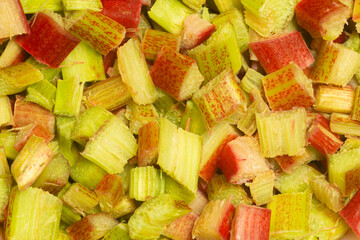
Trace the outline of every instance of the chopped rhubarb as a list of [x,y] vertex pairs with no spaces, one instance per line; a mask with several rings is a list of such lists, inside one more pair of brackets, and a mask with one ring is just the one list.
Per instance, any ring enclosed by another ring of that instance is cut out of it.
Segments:
[[360,216],[360,191],[356,191],[358,192],[352,197],[350,201],[340,213],[339,213],[345,220],[355,233],[360,237],[360,224],[359,220]]
[[162,233],[163,235],[172,239],[183,240],[188,240],[192,239],[192,235],[191,235],[193,227],[195,222],[199,216],[198,214],[192,211],[186,215],[181,217],[177,219],[167,226],[166,230]]
[[127,104],[126,109],[125,116],[129,121],[129,125],[130,131],[134,134],[139,134],[139,129],[149,122],[160,119],[159,118],[159,116],[157,112],[155,107],[151,104],[143,105],[139,105],[131,101]]
[[0,68],[8,67],[8,66],[21,62],[25,61],[28,56],[28,53],[15,42],[14,39],[11,39],[7,44],[5,49],[4,52],[1,53],[0,58]]
[[54,134],[48,129],[44,127],[41,123],[37,123],[27,125],[20,129],[19,133],[18,133],[14,147],[19,153],[21,150],[32,135],[33,135],[44,138],[46,144],[49,144],[52,139],[54,138]]
[[124,194],[123,184],[122,177],[118,175],[114,174],[106,174],[101,180],[95,189],[95,193],[98,195],[99,199],[100,208],[103,209],[109,208],[113,208],[120,202],[122,197]]
[[0,5],[0,39],[5,38],[10,38],[16,35],[26,34],[30,34],[30,28],[25,15],[23,9],[19,0],[3,0]]
[[271,170],[268,171],[263,173],[262,173],[255,177],[253,181],[251,183],[247,184],[249,186],[252,198],[253,198],[255,203],[259,206],[270,202],[273,201],[273,192],[275,173]]
[[139,129],[138,140],[138,154],[137,152],[138,159],[138,163],[139,167],[142,167],[155,164],[158,156],[159,150],[159,125],[158,121],[154,120],[146,124],[142,127]]
[[287,173],[292,173],[295,169],[304,164],[306,164],[310,162],[311,160],[311,156],[307,150],[306,149],[302,149],[297,155],[292,156],[284,155],[280,156],[276,156],[275,159],[280,166],[283,171]]
[[355,92],[353,86],[339,87],[322,85],[317,88],[316,93],[316,101],[314,109],[318,111],[330,113],[334,112],[343,113],[347,113],[345,114],[351,113],[354,104]]

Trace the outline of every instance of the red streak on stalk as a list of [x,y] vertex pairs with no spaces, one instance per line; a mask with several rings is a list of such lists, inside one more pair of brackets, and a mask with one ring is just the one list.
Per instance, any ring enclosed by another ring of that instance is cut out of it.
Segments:
[[126,28],[137,28],[139,24],[140,20],[140,17],[142,2],[141,0],[102,0],[103,9],[102,9],[101,13],[110,18],[114,20],[122,25]]

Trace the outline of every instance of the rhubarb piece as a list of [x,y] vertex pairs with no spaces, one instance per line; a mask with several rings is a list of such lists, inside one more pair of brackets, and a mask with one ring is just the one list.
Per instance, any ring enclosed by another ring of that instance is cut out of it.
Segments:
[[122,25],[126,28],[138,28],[138,26],[140,22],[140,18],[142,1],[140,0],[102,0],[103,9],[102,9],[101,13],[110,18],[114,20]]
[[253,179],[258,175],[269,170],[266,159],[261,155],[260,148],[259,144],[257,139],[253,137],[243,136],[244,137],[239,137],[232,141],[227,143],[221,155],[218,164],[225,176],[228,182],[234,184],[242,184],[249,180]]
[[138,142],[138,151],[137,155],[138,159],[138,167],[142,167],[155,164],[158,156],[159,150],[159,122],[154,120],[146,124],[142,127],[139,129]]
[[[118,65],[121,76],[123,81],[126,85],[135,103],[142,105],[147,104],[153,103],[156,98],[156,93],[155,88],[153,83],[147,66],[143,52],[141,50],[139,41],[134,39],[130,39],[127,43],[120,47],[117,52],[118,60]],[[135,71],[138,74],[134,74]]]
[[241,55],[239,47],[237,41],[236,34],[233,27],[231,23],[227,22],[217,27],[217,29],[206,42],[196,47],[189,51],[189,56],[196,60],[200,71],[205,78],[206,82],[214,78],[219,74],[226,70],[226,69],[231,68],[233,74],[237,74],[241,67],[242,63]]
[[44,138],[46,144],[49,144],[54,137],[54,134],[52,133],[46,128],[41,124],[37,123],[33,124],[30,124],[26,126],[21,128],[17,135],[14,147],[18,152],[20,152],[31,136],[33,135]]
[[274,187],[282,193],[286,193],[303,192],[308,189],[311,183],[311,181],[322,175],[322,174],[312,167],[308,165],[303,165],[299,167],[291,174],[283,172],[282,172],[275,177]]
[[104,236],[119,223],[116,219],[105,213],[100,213],[96,214],[88,215],[79,221],[69,226],[66,230],[70,234],[71,239],[84,240],[96,240],[101,238]]
[[2,127],[12,125],[14,124],[13,119],[13,115],[10,101],[8,97],[6,96],[0,96],[0,127]]
[[334,40],[342,33],[344,26],[348,19],[351,15],[351,9],[337,0],[325,0],[315,1],[307,0],[303,0],[295,6],[296,17],[298,24],[309,32],[314,38],[321,37],[326,40]]
[[121,223],[117,225],[106,234],[102,240],[119,240],[117,239],[126,240],[131,240],[128,231],[128,225],[125,223]]
[[252,204],[252,200],[248,196],[244,189],[241,185],[234,185],[230,183],[229,184],[224,176],[225,175],[219,175],[215,174],[211,179],[211,180],[207,186],[207,194],[210,201],[221,200],[229,200],[235,207],[239,205],[241,203],[248,204]]
[[[357,0],[355,0],[353,4],[354,4],[353,7],[352,20],[357,23],[360,22],[360,2]],[[351,7],[350,8],[351,10]]]
[[360,136],[360,130],[359,125],[360,127],[360,122],[351,119],[350,115],[338,113],[334,113],[331,115],[330,122],[330,127],[332,132],[339,134],[347,134],[356,136]]
[[89,108],[93,106],[99,106],[104,108],[110,111],[121,107],[125,105],[130,101],[131,97],[130,93],[119,75],[115,76],[99,82],[85,89],[83,94],[85,98],[85,105]]
[[13,160],[15,159],[18,154],[18,152],[14,147],[14,145],[16,141],[17,133],[16,133],[12,131],[4,131],[0,132],[0,147],[4,147],[5,153],[7,158]]
[[218,159],[227,143],[233,140],[239,136],[235,129],[230,125],[226,123],[220,123],[213,128],[210,132],[206,132],[202,135],[203,139],[203,148],[200,166],[200,171],[199,175],[204,181],[208,183],[214,175],[218,168]]
[[46,9],[47,10],[53,11],[55,12],[64,10],[63,9],[63,7],[61,3],[61,0],[20,0],[21,4],[25,14],[29,14],[36,13],[38,12]]
[[131,169],[130,183],[129,194],[130,198],[133,198],[138,201],[144,201],[150,198],[155,197],[165,192],[165,179],[159,170],[152,166],[148,166],[146,167],[138,167]]
[[258,206],[271,202],[273,199],[273,192],[274,182],[275,176],[273,170],[268,171],[258,175],[254,179],[251,183],[247,184],[248,185],[250,189],[251,195],[254,201]]
[[146,59],[146,60],[153,61],[156,59],[158,52],[160,52],[161,48],[166,45],[166,46],[174,51],[178,51],[180,47],[180,35],[154,30],[150,28],[145,31],[145,32],[144,36],[142,40],[142,50]]
[[237,109],[241,108],[246,109],[246,100],[238,85],[235,80],[235,78],[230,69],[227,69],[210,81],[198,91],[194,94],[193,99],[199,108],[206,123],[206,128],[211,129],[216,124],[220,122],[226,118],[232,115]]
[[358,218],[359,220],[360,214],[360,191],[356,191],[358,192],[352,197],[350,201],[345,207],[339,214],[344,218],[347,223],[355,233],[359,236],[360,236],[360,228]]
[[98,194],[100,207],[104,212],[104,209],[113,208],[117,205],[117,203],[121,201],[122,196],[124,195],[124,191],[122,181],[122,177],[118,175],[114,174],[106,174],[101,180],[95,189],[95,193]]
[[312,180],[311,185],[314,196],[331,210],[335,212],[338,212],[344,208],[345,204],[344,205],[344,200],[340,189],[334,185],[329,183],[325,178],[326,177],[323,176],[319,177],[315,178],[317,179]]
[[29,34],[30,32],[30,28],[25,15],[19,0],[11,1],[13,0],[5,0],[1,2],[0,14],[1,18],[0,19],[0,39],[5,38],[10,38],[17,35],[25,34]]
[[53,109],[56,95],[56,87],[53,85],[48,81],[44,79],[41,81],[33,84],[27,87],[27,94],[24,100],[27,101],[33,102],[41,106],[50,111]]
[[78,117],[74,125],[74,127],[71,134],[71,139],[75,141],[84,146],[89,140],[100,128],[105,122],[106,121],[113,117],[113,114],[103,108],[98,106],[94,106],[94,107],[89,108],[82,112]]
[[309,163],[312,159],[310,154],[306,149],[302,149],[299,153],[293,156],[284,155],[280,156],[276,156],[275,159],[280,166],[283,171],[287,173],[291,173],[301,165]]
[[90,9],[96,11],[101,11],[103,7],[102,4],[101,0],[80,0],[82,1],[74,0],[61,0],[64,10],[68,11],[81,10]]
[[82,41],[72,50],[63,63],[64,67],[62,67],[62,74],[64,79],[70,79],[75,78],[79,80],[79,82],[86,82],[102,80],[106,79],[103,63],[102,55]]
[[49,81],[52,85],[56,86],[57,77],[61,71],[61,68],[52,68],[44,64],[39,63],[35,58],[31,56],[25,62],[30,64],[41,72],[43,76],[43,80],[45,80]]
[[173,104],[170,108],[166,113],[164,116],[164,118],[165,118],[174,124],[178,127],[180,127],[180,124],[182,120],[184,114],[185,108],[184,104],[182,102],[178,102],[178,103]]
[[98,196],[93,191],[82,185],[78,183],[75,183],[71,185],[71,186],[61,197],[62,201],[67,205],[76,213],[80,214],[84,216],[94,207],[98,204],[99,200]]
[[262,79],[263,85],[265,92],[266,97],[272,110],[289,110],[295,107],[303,107],[307,108],[312,106],[315,102],[311,80],[305,75],[299,66],[294,63],[290,63],[290,64],[272,73],[267,75]]
[[352,192],[360,187],[360,181],[359,174],[360,168],[360,148],[356,148],[343,152],[339,153],[329,156],[328,161],[329,182],[339,187],[341,191],[343,196],[349,196]]
[[271,210],[270,234],[270,238],[283,239],[290,239],[299,238],[309,233],[310,226],[309,222],[310,216],[310,208],[312,195],[307,192],[303,193],[288,193],[276,195],[273,197],[273,201],[267,205],[267,208]]
[[360,146],[360,140],[348,138],[341,147],[339,151],[339,153],[348,151],[349,150],[356,149],[354,148],[359,148]]
[[57,240],[71,240],[70,236],[69,235],[66,231],[59,229],[58,236],[57,235]]
[[184,3],[190,8],[198,12],[201,10],[202,10],[202,6],[205,4],[206,0],[183,0],[183,4]]
[[267,74],[269,74],[283,68],[292,62],[296,64],[297,68],[299,74],[300,69],[304,69],[310,66],[314,61],[314,59],[301,35],[297,30],[292,32],[283,34],[276,37],[256,42],[251,42],[250,46],[252,50],[260,62]]
[[183,129],[196,134],[201,135],[206,131],[206,128],[201,115],[200,109],[198,108],[193,100],[188,100],[186,103],[184,114],[181,121],[180,126]]
[[131,131],[134,135],[139,133],[139,129],[149,122],[156,120],[158,120],[159,116],[155,108],[152,104],[144,105],[139,105],[135,103],[131,100],[126,106],[126,111],[125,116],[129,121],[129,127]]
[[155,85],[162,89],[168,93],[173,97],[180,102],[189,98],[198,90],[204,78],[201,74],[198,68],[195,60],[191,58],[174,51],[170,48],[163,46],[158,54],[154,64],[151,68],[150,73],[152,79]]
[[128,159],[136,155],[137,149],[137,145],[136,141],[134,137],[128,128],[117,117],[113,117],[106,122],[94,136],[86,145],[84,150],[81,155],[98,165],[110,174],[121,173]]
[[245,9],[245,21],[249,27],[255,30],[259,34],[263,37],[268,37],[274,34],[282,31],[285,27],[288,21],[292,19],[294,12],[295,3],[291,0],[281,1],[275,0],[265,1],[255,0],[257,1],[249,0],[240,0]]
[[358,87],[360,86],[356,87],[355,92],[355,97],[353,107],[351,114],[351,119],[355,120],[360,121],[360,87]]
[[254,206],[251,206],[243,204],[239,204],[236,209],[234,217],[232,224],[230,240],[242,239],[245,240],[265,240],[269,239],[269,235],[271,214],[271,210]]
[[10,170],[7,159],[5,149],[4,147],[0,147],[0,176],[10,175],[8,174],[10,174]]
[[98,12],[91,10],[83,10],[81,11],[74,11],[68,18],[66,25],[66,30],[86,43],[103,55],[105,55],[120,44],[124,38],[126,30],[122,25],[102,14]]
[[119,218],[132,213],[137,209],[136,201],[133,199],[129,198],[129,196],[128,195],[124,195],[120,200],[114,207],[115,208],[109,208],[103,209],[115,218]]
[[71,133],[74,127],[75,121],[76,119],[73,117],[62,117],[58,116],[57,118],[56,116],[56,127],[57,137],[59,144],[59,150],[69,162],[70,166],[73,166],[78,159],[78,151],[72,139],[71,138]]
[[15,39],[11,39],[7,44],[3,52],[1,53],[0,58],[0,68],[8,67],[8,66],[21,62],[25,61],[27,57],[27,55],[26,51],[21,48],[14,40]]
[[129,234],[132,239],[149,239],[158,238],[162,232],[166,229],[166,226],[178,218],[187,214],[190,212],[190,208],[187,206],[186,202],[176,197],[167,194],[163,194],[150,199],[141,205],[134,213],[130,218],[128,224],[129,230]]
[[190,192],[187,188],[180,184],[171,177],[166,175],[167,174],[162,173],[161,178],[164,178],[165,175],[165,193],[174,196],[179,197],[189,203],[193,202],[196,199],[197,195],[198,194],[191,191]]
[[334,112],[345,113],[351,113],[354,103],[355,93],[353,87],[349,86],[345,87],[340,87],[328,86],[322,85],[317,88],[316,95],[316,101],[314,109],[318,111],[330,113]]
[[249,68],[242,80],[241,79],[240,85],[242,89],[248,93],[252,93],[250,92],[254,89],[258,89],[260,93],[262,90],[262,79],[264,76],[255,70],[251,68]]
[[192,236],[198,240],[215,239],[220,239],[222,240],[229,239],[230,235],[231,224],[234,213],[235,208],[230,201],[222,200],[217,200],[215,201],[211,201],[207,204],[199,218],[196,221],[194,227],[192,231]]
[[71,79],[59,80],[57,82],[57,87],[55,104],[54,108],[54,112],[56,115],[67,116],[77,116],[80,111],[81,101],[83,94],[84,83],[79,83],[79,78],[69,78]]
[[[12,177],[9,170],[8,173],[4,174],[5,173],[1,174],[0,179],[0,185],[1,189],[0,196],[0,222],[4,222],[6,217],[6,211],[8,211],[8,209],[9,197],[12,184]],[[0,158],[2,158],[1,156],[3,153],[5,157],[5,153],[3,149],[1,150],[0,148]],[[6,157],[5,160],[6,162]]]
[[6,228],[6,239],[26,239],[49,240],[56,240],[58,235],[61,214],[62,204],[61,200],[49,193],[37,188],[29,188],[23,191],[19,190],[20,189],[16,186],[12,188],[9,199],[10,199],[7,215]]
[[247,25],[245,24],[243,15],[241,11],[240,11],[236,8],[231,8],[226,11],[222,12],[211,20],[212,22],[215,26],[219,26],[223,23],[230,21],[230,22],[234,27],[235,32],[239,47],[241,52],[245,52],[249,47],[249,37]]
[[[77,38],[66,32],[62,25],[59,25],[59,22],[54,19],[49,15],[42,12],[38,12],[35,16],[30,22],[31,29],[31,33],[27,35],[18,36],[15,40],[18,44],[34,57],[38,62],[51,66],[49,67],[57,68],[80,41]],[[48,49],[52,49],[51,53]]]
[[203,212],[203,210],[209,201],[206,195],[202,190],[198,189],[197,192],[195,200],[189,204],[189,206],[193,211],[199,215]]
[[153,104],[157,110],[159,114],[164,115],[167,113],[174,104],[177,101],[174,99],[168,94],[164,91],[159,88],[156,88],[156,93],[157,97],[154,103]]
[[162,233],[165,236],[172,239],[183,240],[188,240],[192,239],[192,235],[191,235],[194,224],[196,220],[199,216],[198,214],[192,211],[186,215],[181,217],[177,219],[167,226],[166,230]]
[[296,109],[280,112],[258,113],[256,115],[256,120],[260,143],[261,151],[262,155],[266,157],[273,157],[278,156],[285,155],[293,156],[299,153],[301,149],[305,146],[305,123],[306,113],[304,108],[298,108]]
[[198,183],[198,179],[202,149],[202,137],[198,135],[191,133],[177,127],[169,121],[164,118],[160,118],[159,152],[158,163],[162,170],[192,193],[196,193]]
[[[316,59],[315,64],[311,71],[310,78],[316,83],[321,83],[332,84],[338,86],[346,86],[357,71],[359,67],[360,61],[360,54],[339,44],[330,41],[324,41],[318,54]],[[329,0],[334,2],[337,0]]]
[[184,28],[182,32],[181,47],[181,49],[189,50],[197,46],[203,42],[210,37],[210,36],[215,30],[215,25],[214,25],[210,23],[206,20],[202,18],[197,14],[192,14],[188,16],[187,16],[184,21]]
[[27,63],[19,63],[0,69],[0,95],[10,95],[24,91],[28,85],[41,81],[43,78],[42,74],[34,67]]
[[53,153],[49,147],[48,147],[43,138],[32,135],[24,147],[16,158],[11,166],[11,171],[17,183],[20,190],[23,190],[30,186],[38,178],[41,173],[45,168],[53,157]]
[[148,13],[149,17],[162,27],[167,31],[175,34],[179,34],[182,29],[185,18],[193,12],[193,10],[189,8],[180,1],[178,0],[159,0],[153,5]]
[[81,156],[77,162],[71,167],[71,177],[74,181],[79,183],[91,189],[95,189],[98,184],[105,175],[106,171],[94,163],[82,157]]

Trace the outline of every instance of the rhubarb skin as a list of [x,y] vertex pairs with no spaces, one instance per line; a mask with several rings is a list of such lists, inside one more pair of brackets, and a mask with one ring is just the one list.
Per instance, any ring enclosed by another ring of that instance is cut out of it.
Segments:
[[270,221],[271,215],[271,210],[269,209],[253,206],[243,204],[239,204],[236,209],[234,218],[232,223],[231,236],[230,240],[269,240]]
[[314,61],[314,59],[301,35],[297,30],[292,32],[283,34],[279,36],[267,39],[262,41],[254,42],[250,43],[250,46],[253,52],[256,56],[267,74],[274,72],[286,66],[291,62],[295,63],[302,69],[309,67]]
[[266,97],[272,110],[289,110],[295,107],[311,107],[315,102],[311,80],[307,78],[300,68],[294,63],[290,63],[290,64],[284,67],[277,71],[267,75],[262,79],[263,85],[265,92]]
[[360,216],[360,191],[356,191],[358,192],[352,197],[350,201],[341,212],[340,210],[339,214],[344,218],[347,223],[356,234],[360,237],[360,220],[359,222]]
[[19,0],[3,0],[0,4],[0,40],[3,38],[10,38],[16,35],[23,34],[30,34],[30,28],[25,15],[22,7]]
[[162,89],[173,97],[180,102],[185,100],[191,97],[199,88],[204,79],[200,72],[194,59],[187,56],[179,53],[165,46],[163,46],[158,54],[153,66],[151,67],[150,74],[153,81],[155,85]]
[[158,146],[159,148],[159,125],[158,121],[154,120],[146,124],[142,127],[140,128],[138,136],[138,155],[137,153],[138,161],[138,167],[142,167],[155,164],[158,156],[159,151]]
[[234,184],[241,184],[256,177],[260,173],[265,172],[269,170],[266,159],[261,155],[260,146],[257,139],[253,137],[243,136],[237,138],[226,145],[221,155],[218,163],[228,182]]
[[140,17],[142,2],[141,0],[101,0],[103,7],[101,13],[119,23],[125,27],[126,28],[137,28],[139,24],[140,20]]
[[98,196],[101,209],[108,208],[114,208],[118,202],[120,202],[122,197],[124,194],[123,184],[122,177],[118,175],[114,174],[106,174],[100,181],[95,189],[95,192]]
[[47,65],[53,68],[58,68],[68,55],[81,41],[64,30],[56,21],[46,14],[42,12],[38,12],[35,16],[30,23],[31,29],[31,33],[24,35],[16,37],[15,41],[23,48],[29,53],[39,62]]
[[212,24],[206,20],[202,18],[197,14],[190,14],[184,21],[184,26],[182,34],[181,47],[181,49],[188,50],[193,48],[197,46],[209,38],[211,34],[215,31],[215,25]]
[[342,32],[344,25],[349,17],[351,16],[351,9],[337,0],[319,0],[315,1],[311,0],[302,0],[296,5],[295,10],[297,20],[298,24],[309,32],[314,38],[318,37],[322,37],[326,40],[335,40]]
[[166,230],[161,234],[172,239],[181,240],[191,240],[192,238],[191,233],[195,222],[199,216],[198,214],[192,211],[186,215],[181,217],[177,219],[167,226]]

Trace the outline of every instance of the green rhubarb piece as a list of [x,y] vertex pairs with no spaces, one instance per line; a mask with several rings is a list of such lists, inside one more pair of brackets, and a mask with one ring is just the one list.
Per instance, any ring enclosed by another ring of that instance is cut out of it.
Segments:
[[41,72],[31,65],[25,62],[22,62],[0,69],[0,96],[5,95],[10,95],[18,93],[24,91],[26,87],[34,83],[41,81],[43,78]]
[[330,128],[332,132],[339,134],[347,135],[360,136],[360,122],[355,120],[352,120],[350,115],[339,113],[334,113],[331,115],[330,122]]
[[274,186],[279,192],[284,193],[288,193],[303,192],[307,190],[311,183],[311,181],[322,175],[321,173],[312,167],[308,165],[303,165],[295,169],[293,173],[289,174],[290,173],[280,172],[282,173],[276,175],[274,183]]
[[216,7],[220,13],[222,13],[231,9],[235,9],[236,6],[234,5],[239,5],[239,3],[236,3],[241,1],[231,0],[213,0]]
[[338,87],[332,86],[322,85],[317,88],[316,93],[316,102],[313,108],[317,111],[330,113],[334,112],[341,113],[350,114],[356,104],[354,101],[355,97],[355,93],[354,88],[350,86],[344,87]]
[[43,79],[48,81],[55,86],[56,86],[56,78],[59,74],[61,72],[61,68],[52,68],[44,64],[39,63],[35,58],[31,56],[25,62],[30,64],[40,71],[43,75]]
[[157,112],[155,107],[151,104],[145,105],[139,105],[135,103],[131,100],[126,106],[126,111],[125,115],[129,121],[129,127],[131,131],[134,135],[139,133],[139,129],[148,123],[159,118],[159,116]]
[[68,11],[81,10],[90,9],[96,11],[101,11],[103,7],[101,1],[99,0],[61,0],[64,10]]
[[193,202],[196,198],[196,193],[191,192],[172,178],[163,173],[163,178],[167,179],[166,180],[165,187],[165,193],[182,198],[184,200],[188,203],[189,203]]
[[117,173],[121,173],[123,170],[123,168],[129,159],[136,155],[137,151],[137,144],[136,140],[129,129],[126,127],[120,119],[114,116],[103,125],[100,129],[94,136],[86,145],[84,150],[81,155],[103,168],[107,172],[112,174]]
[[157,0],[148,13],[149,17],[162,27],[167,31],[171,33],[179,34],[181,32],[185,18],[189,15],[193,13],[193,10],[189,8],[180,1],[178,0]]
[[203,5],[205,4],[206,0],[182,0],[182,2],[188,6],[190,8],[198,12],[201,10]]
[[1,132],[0,133],[0,147],[4,147],[4,148],[6,155],[7,158],[13,160],[16,158],[19,153],[14,147],[15,142],[16,142],[17,135],[18,134],[12,131],[3,131]]
[[311,72],[310,77],[315,83],[320,83],[331,84],[339,86],[346,86],[357,71],[360,65],[360,54],[340,44],[329,41],[325,41],[322,45],[320,50],[316,58],[315,64]]
[[267,205],[267,208],[271,210],[270,231],[270,238],[275,239],[294,239],[299,238],[309,233],[310,227],[310,209],[312,196],[307,191],[302,193],[288,193],[275,195],[272,202]]
[[38,177],[46,167],[52,158],[53,157],[53,153],[49,147],[48,147],[43,138],[33,135],[32,135],[27,142],[21,151],[17,156],[11,166],[11,171],[15,180],[17,183],[20,190],[23,190],[27,188],[32,184],[33,184]]
[[163,176],[161,171],[153,166],[148,166],[146,167],[138,167],[131,169],[130,176],[130,183],[129,194],[130,198],[133,198],[138,201],[144,201],[151,197],[155,197],[165,192],[165,177]]
[[207,187],[207,194],[210,201],[221,200],[230,200],[232,204],[236,207],[238,204],[242,203],[251,205],[253,202],[249,196],[248,196],[243,187],[243,186],[239,185],[235,185],[228,183],[224,175],[219,175],[215,174],[211,179]]
[[180,127],[181,122],[184,114],[185,108],[184,104],[180,102],[172,105],[169,110],[168,110],[164,116],[164,117],[177,126]]
[[[229,22],[234,26],[234,29],[240,50],[240,52],[242,52],[246,51],[249,47],[249,42],[250,42],[247,25],[245,24],[243,15],[241,11],[240,11],[236,8],[230,8],[226,11],[219,11],[222,13],[212,19],[212,23],[217,27],[224,23]],[[222,1],[227,2],[231,2],[231,0],[220,0]]]
[[6,96],[0,96],[0,127],[11,125],[13,124],[13,115],[10,101],[8,97]]
[[137,208],[137,205],[135,200],[131,198],[127,195],[124,195],[119,201],[113,208],[109,208],[105,209],[105,211],[115,218],[118,218],[123,217],[134,212]]
[[67,116],[77,116],[80,111],[81,101],[83,93],[84,84],[80,83],[78,78],[73,78],[69,79],[63,80],[58,80],[57,83],[56,99],[55,101],[54,112],[56,115]]
[[122,25],[106,16],[98,12],[87,9],[89,10],[73,11],[68,18],[66,24],[65,29],[72,34],[88,44],[89,45],[103,55],[107,55],[108,52],[120,45],[125,36],[126,29]]
[[141,240],[154,239],[158,238],[165,229],[167,225],[178,218],[187,214],[191,211],[186,202],[180,198],[167,194],[163,194],[156,197],[150,199],[144,203],[138,208],[136,210],[129,220],[128,224],[129,230],[129,234],[132,239],[137,239]]
[[232,24],[227,22],[216,27],[216,31],[212,34],[208,40],[202,44],[194,48],[189,51],[189,56],[196,60],[200,71],[204,77],[206,82],[214,78],[219,74],[225,70],[230,67],[233,73],[237,74],[240,69],[242,65],[242,61],[241,54],[236,35],[236,33]]
[[76,147],[71,138],[71,133],[74,127],[74,126],[76,119],[73,117],[63,117],[57,116],[56,119],[56,129],[57,137],[59,148],[59,152],[61,152],[68,161],[71,167],[72,166],[74,165],[78,158],[78,152]]
[[273,192],[275,175],[273,171],[271,170],[260,174],[254,178],[252,182],[248,184],[248,185],[250,189],[251,195],[255,203],[259,206],[270,202],[273,201]]
[[7,174],[10,174],[10,170],[7,159],[5,151],[5,148],[4,147],[0,147],[0,176]]
[[131,170],[137,166],[129,163],[124,166],[124,170],[123,171],[120,175],[122,177],[123,181],[123,185],[125,193],[128,193],[129,191],[131,176]]
[[68,206],[76,213],[80,214],[84,216],[93,208],[98,204],[99,200],[98,195],[97,197],[96,193],[84,186],[78,183],[75,183],[71,185],[71,186],[61,197],[62,201]]
[[120,240],[118,239],[125,240],[131,240],[129,233],[128,224],[124,223],[121,223],[117,225],[111,230],[106,234],[102,240]]
[[80,220],[81,219],[81,215],[74,212],[72,209],[65,205],[62,206],[61,221],[68,225],[70,225]]
[[160,125],[159,150],[158,164],[162,169],[162,170],[192,193],[196,193],[199,173],[202,150],[202,137],[179,128],[168,120],[164,118],[160,118]]
[[89,108],[82,112],[77,119],[74,125],[74,127],[71,134],[71,139],[75,141],[84,146],[89,140],[100,128],[105,122],[114,116],[112,113],[99,106],[96,106]]
[[353,149],[358,148],[360,147],[360,140],[356,139],[354,139],[348,138],[341,147],[339,151],[337,152],[340,153],[345,152]]
[[27,101],[33,102],[41,106],[50,111],[52,111],[52,110],[54,106],[56,94],[56,87],[53,85],[48,81],[44,79],[44,80],[41,81],[28,86],[27,90],[27,94],[24,100]]
[[[8,66],[12,65],[15,60],[20,56],[22,55],[23,51],[22,47],[21,47],[15,42],[14,38],[13,38],[9,40],[9,42],[5,45],[4,43],[3,45],[5,48],[3,52],[2,53],[0,49],[0,68],[8,67]],[[1,42],[0,45],[1,47]]]
[[71,240],[71,239],[67,232],[63,230],[60,229],[58,233],[57,239],[55,240]]
[[9,199],[10,199],[7,215],[6,228],[6,239],[13,240],[17,239],[30,240],[56,240],[59,229],[62,206],[62,202],[60,199],[49,193],[37,188],[28,188],[23,191],[19,190],[17,186],[12,188]]
[[259,90],[261,93],[262,89],[262,79],[264,76],[255,70],[251,68],[249,68],[242,80],[241,79],[240,85],[247,93],[251,93],[251,91],[255,88]]
[[57,153],[52,159],[36,180],[32,185],[32,187],[37,187],[49,192],[55,195],[67,184],[70,173],[70,167],[69,163],[65,157],[61,153]]
[[351,119],[355,120],[360,121],[360,88],[358,85],[355,90],[355,97],[353,106],[351,114]]
[[[147,104],[153,103],[156,98],[156,92],[154,84],[152,81],[149,70],[147,66],[145,58],[140,46],[140,42],[132,38],[125,44],[119,48],[117,52],[118,60],[118,65],[120,73],[122,77],[123,82],[126,84],[135,103],[142,105]],[[134,74],[135,71],[138,74]]]
[[186,103],[185,110],[180,123],[180,127],[183,129],[195,134],[202,135],[206,130],[206,128],[201,115],[201,112],[193,100],[188,100]]
[[79,80],[79,82],[87,82],[101,80],[105,80],[106,77],[104,68],[102,55],[83,41],[82,41],[73,49],[67,57],[62,64],[63,65],[62,70],[62,74],[64,79],[70,79],[75,78]]
[[29,14],[36,13],[43,10],[57,11],[62,11],[63,9],[63,7],[61,3],[61,0],[20,0],[23,10],[25,14]]
[[295,2],[292,0],[287,0],[283,1],[277,0],[240,0],[245,9],[245,21],[249,27],[250,27],[263,37],[268,37],[275,33],[281,32],[286,26],[287,22],[291,20],[294,14]]
[[297,108],[292,110],[277,112],[256,113],[256,120],[260,143],[262,153],[264,157],[273,157],[283,155],[293,156],[299,153],[305,146],[306,112],[304,108]]
[[83,157],[79,157],[79,158],[76,162],[71,168],[71,177],[74,181],[79,183],[91,189],[95,189],[98,184],[105,175],[106,171],[94,163],[88,160]]
[[6,215],[5,214],[7,210],[9,199],[10,192],[12,184],[12,178],[11,174],[1,174],[0,177],[0,221],[2,222],[6,221],[5,220]]
[[340,152],[329,156],[328,158],[328,162],[329,182],[336,185],[341,191],[343,196],[349,196],[353,191],[357,190],[360,186],[360,179],[359,175],[360,167],[360,148],[355,148],[344,152]]
[[164,115],[167,113],[176,101],[176,100],[164,91],[161,89],[156,87],[156,92],[157,96],[155,101],[153,104],[154,106],[157,110],[159,114]]

